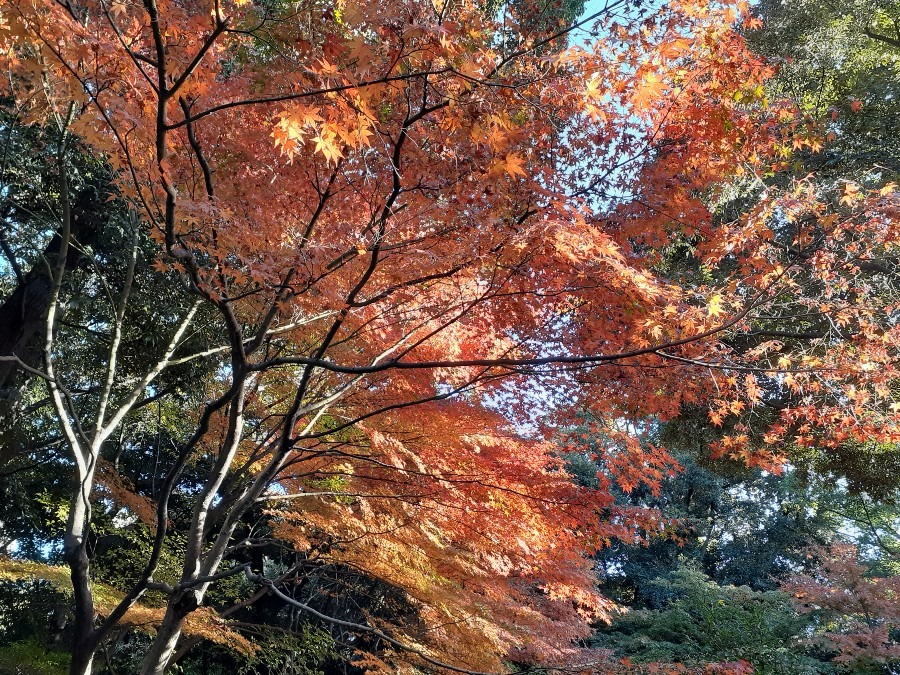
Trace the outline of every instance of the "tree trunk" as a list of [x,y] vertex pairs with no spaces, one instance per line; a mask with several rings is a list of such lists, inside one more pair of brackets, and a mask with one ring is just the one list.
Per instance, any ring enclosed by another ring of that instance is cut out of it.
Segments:
[[91,675],[94,652],[87,650],[83,650],[73,649],[69,675]]
[[73,536],[66,544],[64,551],[66,561],[69,565],[75,601],[74,633],[71,653],[72,657],[69,675],[90,675],[94,655],[98,646],[94,626],[94,608],[89,573],[89,562],[84,541],[78,541]]
[[166,613],[158,629],[157,634],[142,664],[141,675],[163,675],[175,652],[181,633],[185,617],[197,608],[202,600],[198,595],[199,591],[184,591],[177,600],[169,603]]
[[[25,353],[35,337],[43,330],[51,294],[51,281],[49,271],[54,265],[61,239],[55,235],[42,255],[47,262],[38,261],[22,281],[0,306],[0,356],[18,356],[27,362],[35,360],[27,358]],[[15,396],[14,388],[9,385],[11,375],[18,369],[13,362],[0,362],[0,392],[3,398],[11,398]]]
[[[36,261],[17,287],[0,303],[0,356],[17,356],[30,365],[38,365],[40,352],[34,350],[36,337],[42,333],[51,296],[51,281],[50,270],[56,268],[62,240],[58,231],[47,244],[40,259]],[[80,243],[80,247],[66,246],[65,270],[71,270],[83,264],[82,247],[94,245],[102,229],[104,205],[110,194],[108,187],[91,185],[83,189],[76,197],[73,205],[70,237]],[[13,362],[0,362],[0,398],[14,398],[17,394],[12,375],[19,369]]]

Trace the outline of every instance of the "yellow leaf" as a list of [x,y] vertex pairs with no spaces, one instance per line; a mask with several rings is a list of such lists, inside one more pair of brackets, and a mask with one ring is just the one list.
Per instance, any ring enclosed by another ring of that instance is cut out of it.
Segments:
[[721,294],[715,294],[710,297],[707,310],[709,316],[714,317],[719,316],[725,313],[724,304],[724,300]]
[[335,134],[324,129],[320,134],[312,139],[315,143],[315,151],[321,153],[329,162],[336,161],[344,156],[337,144],[337,139]]
[[859,186],[849,181],[844,188],[844,193],[840,200],[840,204],[848,205],[852,204],[859,195]]

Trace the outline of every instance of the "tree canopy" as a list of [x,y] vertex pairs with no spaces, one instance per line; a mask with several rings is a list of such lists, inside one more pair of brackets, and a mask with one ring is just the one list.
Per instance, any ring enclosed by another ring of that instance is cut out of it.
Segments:
[[[10,637],[21,662],[38,643],[67,651],[73,675],[118,668],[150,675],[198,658],[260,672],[311,672],[343,658],[362,671],[508,672],[512,668],[619,670],[630,661],[591,636],[597,624],[662,589],[672,597],[663,624],[709,602],[759,604],[732,618],[736,632],[772,615],[753,653],[719,649],[730,627],[694,631],[710,648],[638,650],[676,673],[692,668],[739,671],[799,638],[803,623],[772,588],[783,581],[812,594],[830,586],[814,574],[847,548],[805,550],[851,519],[850,499],[889,524],[896,483],[881,461],[896,461],[898,434],[895,166],[871,129],[893,129],[896,50],[885,6],[870,16],[805,3],[803,13],[737,3],[683,0],[656,7],[614,0],[583,15],[579,3],[378,0],[372,3],[264,0],[7,0],[0,6],[2,285],[0,347],[4,496],[12,506],[0,526],[2,593],[55,622]],[[688,528],[729,500],[733,502],[715,551]],[[613,574],[642,567],[635,546],[656,552],[657,572],[597,585],[598,560]],[[731,564],[753,546],[738,531],[751,521],[771,535],[750,572]],[[844,484],[838,517],[818,511],[821,480]],[[834,584],[847,584],[869,569],[846,563]],[[815,50],[823,30],[842,36],[830,54]],[[770,663],[805,664],[815,656],[778,654]],[[861,622],[889,640],[891,622]],[[881,663],[895,654],[878,646],[865,661]],[[871,536],[889,539],[868,514]],[[785,53],[785,35],[804,52]],[[850,617],[847,607],[815,604]],[[695,551],[698,567],[678,560]]]

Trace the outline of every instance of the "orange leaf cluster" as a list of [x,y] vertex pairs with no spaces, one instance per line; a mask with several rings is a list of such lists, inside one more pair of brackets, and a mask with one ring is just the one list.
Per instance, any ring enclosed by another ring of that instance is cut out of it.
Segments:
[[[539,432],[547,407],[591,405],[600,420],[669,419],[688,405],[709,403],[713,423],[752,414],[779,390],[792,396],[763,440],[739,426],[715,450],[766,468],[779,464],[779,444],[842,443],[841,436],[898,441],[894,390],[900,330],[891,319],[897,308],[865,275],[893,259],[898,242],[896,195],[847,185],[841,197],[800,180],[784,193],[763,195],[757,208],[735,223],[713,220],[709,198],[727,178],[779,167],[794,148],[820,143],[789,106],[769,102],[763,85],[773,71],[749,52],[733,25],[748,11],[745,3],[673,2],[636,21],[597,20],[595,44],[562,49],[555,38],[528,34],[524,15],[500,24],[479,2],[437,3],[426,0],[349,1],[316,16],[300,11],[272,22],[254,2],[164,0],[127,3],[6,0],[0,7],[2,89],[26,123],[57,123],[115,167],[120,194],[143,219],[161,251],[154,265],[218,313],[221,344],[194,358],[211,359],[212,402],[188,448],[216,466],[196,498],[193,560],[184,562],[188,581],[215,572],[246,505],[265,500],[277,534],[307,556],[348,565],[407,592],[422,619],[396,628],[409,640],[452,662],[494,669],[509,656],[523,662],[578,663],[582,652],[571,646],[610,606],[593,592],[586,554],[616,536],[637,540],[667,525],[642,512],[613,509],[609,488],[576,488]],[[622,488],[658,484],[675,466],[663,449],[645,447],[615,421],[604,457]],[[690,240],[705,268],[723,270],[715,282],[686,283],[657,273],[668,246]],[[805,316],[824,334],[798,346],[778,338],[741,350],[721,335],[789,332],[778,322]],[[105,466],[100,489],[145,518],[149,505],[128,496],[124,482]],[[203,529],[214,502],[223,530]],[[196,583],[199,601],[209,583]]]

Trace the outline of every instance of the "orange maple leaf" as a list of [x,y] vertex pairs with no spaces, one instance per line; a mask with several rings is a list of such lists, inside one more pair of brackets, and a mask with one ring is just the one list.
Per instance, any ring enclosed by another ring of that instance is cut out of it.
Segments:
[[508,153],[504,160],[504,167],[507,173],[511,176],[518,176],[527,177],[527,174],[523,167],[524,162],[524,158],[520,155],[516,153]]
[[642,77],[632,96],[632,101],[639,110],[646,110],[652,108],[660,99],[669,87],[657,73],[651,71],[645,73]]

